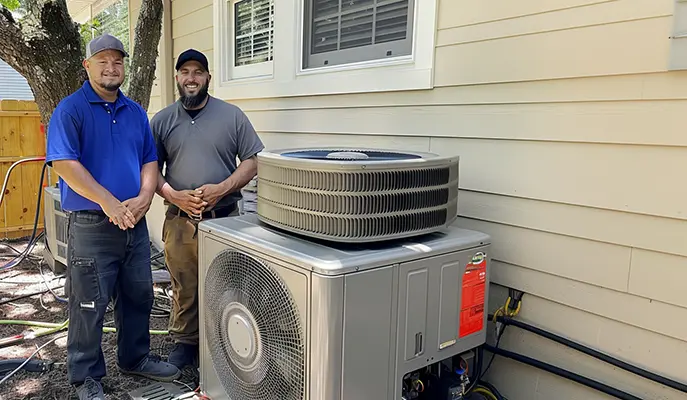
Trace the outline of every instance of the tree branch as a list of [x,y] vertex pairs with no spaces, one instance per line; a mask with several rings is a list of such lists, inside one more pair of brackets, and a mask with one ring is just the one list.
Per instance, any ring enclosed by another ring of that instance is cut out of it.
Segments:
[[[0,7],[0,57],[25,78],[32,90],[44,124],[48,124],[54,109],[60,101],[80,88],[87,78],[82,62],[84,56],[78,24],[73,21],[68,11],[66,0],[23,0],[22,4],[26,15],[19,20],[15,19],[11,12],[5,7]],[[162,0],[143,0],[135,32],[135,43],[132,58],[131,79],[129,96],[147,109],[155,75],[158,44],[161,36],[163,5]]]
[[1,5],[0,10],[0,59],[4,60],[9,65],[14,69],[21,73],[25,72],[26,68],[26,64],[23,55],[27,53],[29,49],[24,40],[19,23],[15,20],[10,10]]
[[152,85],[155,78],[156,62],[158,55],[158,46],[160,41],[161,33],[163,9],[163,4],[162,0],[143,0],[135,29],[135,38],[131,69],[130,68],[131,79],[127,96],[137,102],[146,110],[148,109]]

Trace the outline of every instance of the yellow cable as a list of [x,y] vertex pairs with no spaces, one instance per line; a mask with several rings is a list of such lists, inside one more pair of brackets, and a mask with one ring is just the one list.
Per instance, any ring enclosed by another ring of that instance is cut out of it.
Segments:
[[480,387],[476,388],[471,392],[479,393],[483,395],[487,398],[491,400],[498,400],[498,398],[490,391],[484,388]]
[[494,314],[493,317],[493,322],[496,323],[497,321],[497,317],[505,314],[502,306],[501,308],[497,309]]
[[511,317],[513,317],[517,316],[520,311],[522,303],[522,301],[519,301],[515,311],[512,314],[511,312]]
[[[520,311],[522,302],[520,301],[517,302],[517,306],[515,310],[511,312],[509,309],[510,305],[513,300],[509,295],[504,306],[505,307],[502,307],[504,314],[510,317],[514,317],[517,316]],[[495,316],[496,318],[496,313]]]

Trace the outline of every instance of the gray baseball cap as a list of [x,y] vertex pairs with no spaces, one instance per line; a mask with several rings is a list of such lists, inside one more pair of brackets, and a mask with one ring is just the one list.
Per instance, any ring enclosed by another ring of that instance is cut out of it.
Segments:
[[104,34],[94,38],[90,41],[86,47],[86,57],[87,59],[100,52],[106,50],[117,50],[121,52],[125,57],[129,57],[129,55],[125,49],[123,44],[120,40],[113,36],[109,34]]

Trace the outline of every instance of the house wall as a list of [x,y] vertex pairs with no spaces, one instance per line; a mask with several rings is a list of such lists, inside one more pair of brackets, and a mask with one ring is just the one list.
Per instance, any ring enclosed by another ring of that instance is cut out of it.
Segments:
[[25,78],[0,58],[0,82],[2,82],[0,89],[0,99],[13,100],[35,100],[32,91]]
[[[150,100],[147,110],[148,116],[151,118],[166,105],[172,102],[177,97],[174,97],[174,87],[172,82],[174,59],[169,49],[172,46],[167,46],[167,42],[171,41],[171,25],[171,15],[163,15],[162,30],[156,63],[155,79],[152,84]],[[159,196],[155,196],[151,209],[146,218],[150,231],[151,239],[158,247],[162,247],[161,233],[161,229],[164,218],[164,205],[162,200]],[[131,53],[133,55],[133,49],[135,33],[135,29],[142,2],[142,0],[129,0],[130,17]],[[163,13],[171,14],[171,4],[169,0],[163,0],[164,9]]]
[[[687,189],[677,177],[687,168],[687,140],[680,122],[685,109],[687,74],[666,71],[674,0],[493,0],[487,5],[478,0],[442,0],[439,7],[434,91],[287,98],[235,101],[249,116],[268,148],[334,144],[421,150],[461,156],[459,224],[493,235],[493,279],[496,284],[526,291],[521,319],[661,374],[687,383],[687,298],[684,291],[687,272]],[[501,346],[593,378],[646,399],[679,399],[685,396],[514,328],[508,328]],[[497,357],[487,376],[510,400],[580,400],[611,399],[600,393],[530,367]],[[212,0],[176,0],[172,2],[173,56],[191,46],[206,52],[213,66]],[[162,208],[157,199],[148,217],[161,222]],[[161,224],[151,223],[151,233],[158,241]],[[495,300],[502,301],[503,290],[495,290]]]

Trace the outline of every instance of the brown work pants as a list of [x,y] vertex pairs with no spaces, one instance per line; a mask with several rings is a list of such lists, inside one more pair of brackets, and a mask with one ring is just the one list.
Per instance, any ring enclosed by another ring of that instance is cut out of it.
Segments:
[[[175,342],[190,344],[198,344],[199,337],[198,300],[198,254],[197,221],[168,212],[166,214],[163,226],[162,238],[164,243],[165,259],[170,274],[173,292],[172,307],[169,324],[169,332]],[[230,215],[238,215],[238,209]]]

